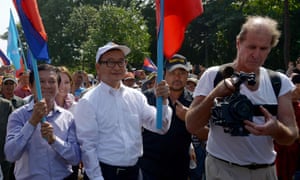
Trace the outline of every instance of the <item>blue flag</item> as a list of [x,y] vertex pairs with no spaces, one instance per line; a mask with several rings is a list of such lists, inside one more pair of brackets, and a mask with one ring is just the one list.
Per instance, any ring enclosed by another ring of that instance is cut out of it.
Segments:
[[20,63],[21,57],[19,50],[18,39],[18,32],[15,23],[12,13],[11,9],[10,12],[10,19],[8,33],[8,37],[7,54],[8,58],[10,59],[15,67],[16,70],[19,70],[21,67]]

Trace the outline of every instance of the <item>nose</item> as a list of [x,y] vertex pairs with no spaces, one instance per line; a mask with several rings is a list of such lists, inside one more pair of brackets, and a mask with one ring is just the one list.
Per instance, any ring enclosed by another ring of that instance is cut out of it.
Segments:
[[45,81],[42,83],[40,84],[43,85],[45,87],[50,87],[51,85],[51,83],[47,81]]
[[252,55],[254,59],[258,59],[260,57],[261,51],[259,48],[255,48],[257,49],[254,49]]

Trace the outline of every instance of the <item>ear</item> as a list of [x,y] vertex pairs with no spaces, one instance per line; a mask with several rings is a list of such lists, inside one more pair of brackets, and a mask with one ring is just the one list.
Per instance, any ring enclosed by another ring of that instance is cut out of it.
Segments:
[[240,41],[237,37],[236,42],[236,48],[239,49],[240,45]]
[[100,77],[101,67],[102,66],[98,63],[96,63],[95,66],[98,77]]

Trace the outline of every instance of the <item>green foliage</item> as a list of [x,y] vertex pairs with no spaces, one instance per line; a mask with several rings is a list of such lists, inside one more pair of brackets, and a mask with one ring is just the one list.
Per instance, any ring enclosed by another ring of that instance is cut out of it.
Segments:
[[282,34],[279,44],[272,51],[266,62],[266,66],[275,69],[284,69],[286,65],[286,60],[284,60],[284,46],[288,46],[284,42],[285,32],[290,31],[291,42],[288,48],[291,60],[295,60],[300,55],[299,48],[300,34],[297,33],[298,29],[297,24],[299,24],[297,20],[300,16],[300,2],[296,0],[289,0],[289,16],[290,24],[289,29],[284,29],[284,5],[284,1],[263,0],[265,1],[257,0],[203,0],[204,8],[204,14],[193,21],[186,32],[185,41],[179,53],[185,54],[193,64],[202,64],[208,66],[225,63],[233,60],[236,54],[235,39],[246,16],[251,15],[257,15],[268,16],[277,20]]
[[137,64],[141,64],[145,56],[149,55],[148,51],[150,35],[147,32],[147,27],[140,13],[133,9],[126,9],[113,6],[100,6],[96,9],[90,6],[80,6],[82,7],[75,8],[71,14],[68,22],[64,29],[64,33],[67,36],[77,37],[71,41],[71,46],[78,54],[83,67],[85,67],[88,72],[94,72],[95,57],[98,47],[103,45],[110,41],[121,44],[124,44],[131,48],[131,52],[128,57],[129,63]]
[[[54,65],[65,65],[71,70],[83,69],[90,72],[94,72],[95,55],[98,47],[103,45],[109,41],[128,45],[132,51],[128,57],[130,64],[137,68],[142,67],[142,62],[145,56],[149,56],[155,61],[157,44],[156,31],[155,0],[42,0],[38,0],[41,15],[48,37],[49,52]],[[208,66],[220,64],[231,61],[235,58],[236,52],[235,40],[242,24],[248,15],[257,15],[268,16],[277,20],[282,34],[279,44],[272,51],[266,63],[266,66],[276,69],[280,68],[284,69],[287,60],[284,50],[288,49],[289,60],[295,60],[300,54],[300,34],[298,29],[300,14],[300,1],[298,0],[228,0],[202,0],[204,5],[204,14],[196,18],[189,26],[186,31],[185,40],[179,52],[187,57],[192,64],[201,64]],[[284,3],[288,2],[289,7],[289,11],[285,11]],[[288,29],[285,29],[284,24],[289,19],[289,24]],[[290,44],[284,44],[285,37],[289,40]],[[0,36],[5,39],[7,35],[4,34]],[[286,14],[288,14],[288,19],[284,19]],[[22,31],[19,31],[22,39]]]

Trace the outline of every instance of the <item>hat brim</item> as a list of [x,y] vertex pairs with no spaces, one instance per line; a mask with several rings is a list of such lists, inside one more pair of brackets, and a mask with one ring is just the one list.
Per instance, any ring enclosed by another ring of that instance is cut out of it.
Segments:
[[129,54],[131,50],[127,46],[121,45],[113,45],[111,46],[103,47],[104,49],[100,52],[98,51],[100,50],[98,50],[96,58],[96,63],[97,63],[102,55],[109,51],[117,49],[117,50],[121,50],[124,54],[126,57]]
[[1,82],[5,83],[7,81],[13,81],[16,85],[17,83],[16,79],[10,78],[6,78]]
[[122,79],[124,80],[135,80],[135,78],[131,77],[127,77],[127,78]]
[[188,77],[187,82],[192,82],[196,84],[197,84],[197,79],[193,79],[189,78]]
[[166,69],[170,72],[171,72],[175,70],[176,69],[182,68],[183,69],[187,71],[188,72],[189,72],[189,68],[186,66],[181,64],[178,64],[174,65],[169,68]]

